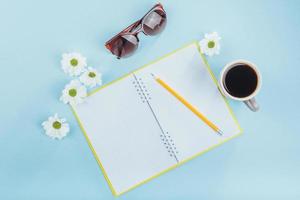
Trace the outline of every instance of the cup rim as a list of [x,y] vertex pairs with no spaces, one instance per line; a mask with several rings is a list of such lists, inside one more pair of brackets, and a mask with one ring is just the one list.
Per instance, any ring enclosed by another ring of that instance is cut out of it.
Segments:
[[[253,63],[247,60],[241,59],[237,59],[239,60],[235,60],[225,65],[220,73],[220,77],[219,82],[220,87],[223,93],[224,94],[232,99],[239,101],[246,101],[255,97],[260,90],[261,88],[262,82],[261,75],[256,65]],[[253,69],[254,69],[257,75],[258,79],[257,87],[256,88],[254,92],[250,95],[246,97],[241,97],[243,98],[233,96],[227,92],[227,91],[224,86],[224,78],[227,72],[233,67],[237,65],[238,64],[245,64],[249,66]]]

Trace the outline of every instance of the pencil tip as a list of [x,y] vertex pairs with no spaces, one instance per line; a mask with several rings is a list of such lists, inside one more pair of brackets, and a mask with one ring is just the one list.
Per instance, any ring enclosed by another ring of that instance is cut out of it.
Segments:
[[154,74],[152,73],[150,73],[153,78],[156,78]]
[[217,132],[221,137],[223,134],[224,133],[220,130],[218,130]]

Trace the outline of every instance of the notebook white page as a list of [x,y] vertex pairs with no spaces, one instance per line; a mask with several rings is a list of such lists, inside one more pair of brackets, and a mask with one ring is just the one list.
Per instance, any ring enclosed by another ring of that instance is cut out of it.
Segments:
[[142,101],[140,96],[136,90],[133,83],[133,77],[130,76],[104,89],[89,97],[86,102],[80,105],[75,108],[77,113],[93,147],[98,156],[107,175],[116,192],[118,193],[127,189],[131,186],[137,184],[151,176],[177,163],[170,156],[161,141],[160,136],[160,130],[149,109]]
[[[192,44],[146,67],[132,73],[118,81],[94,93],[87,98],[86,102],[73,108],[82,127],[103,168],[105,174],[114,193],[120,194],[168,169],[173,166],[177,165],[190,158],[239,134],[240,130],[211,76],[200,55],[197,44]],[[218,135],[200,119],[153,79],[151,72],[161,78],[212,121],[225,133],[222,137]]]
[[[235,135],[240,133],[239,127],[232,116],[225,102],[200,55],[195,44],[152,65],[135,73],[136,76],[142,79],[152,97],[150,102],[157,118],[173,140],[178,151],[178,160],[182,161],[190,157]],[[194,106],[210,120],[220,128],[224,133],[222,137],[217,134],[171,94],[154,80],[151,73],[163,80],[190,103]]]

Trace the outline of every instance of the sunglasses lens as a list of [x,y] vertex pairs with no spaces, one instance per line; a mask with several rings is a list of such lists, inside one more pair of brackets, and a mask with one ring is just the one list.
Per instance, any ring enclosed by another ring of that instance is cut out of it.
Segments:
[[154,11],[150,13],[144,18],[143,23],[143,29],[145,34],[150,35],[155,35],[163,31],[166,25],[167,20],[166,13],[161,10],[154,10]]
[[107,48],[115,55],[119,58],[122,58],[130,56],[137,48],[138,46],[138,38],[134,35],[124,35],[118,37],[106,45]]

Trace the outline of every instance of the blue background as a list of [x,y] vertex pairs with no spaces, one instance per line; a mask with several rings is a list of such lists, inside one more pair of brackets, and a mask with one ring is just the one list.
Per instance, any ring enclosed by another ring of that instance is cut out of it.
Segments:
[[[299,126],[300,70],[300,2],[295,0],[215,1],[211,0],[201,1],[162,1],[168,15],[168,24],[164,32],[158,37],[147,37],[140,35],[140,46],[138,52],[128,59],[118,60],[108,53],[102,44],[109,38],[143,15],[156,1],[126,0],[112,1],[88,0],[84,1],[64,0],[41,1],[35,0],[20,1],[12,0],[8,1],[0,0],[0,65],[1,69],[0,100],[0,199],[6,200],[15,199],[73,199],[114,199],[108,186],[81,132],[69,107],[58,100],[63,86],[71,80],[60,68],[61,53],[78,51],[87,57],[88,64],[103,72],[103,81],[107,83],[195,39],[201,39],[206,32],[217,31],[222,38],[220,55],[208,59],[216,76],[227,62],[240,58],[247,59],[257,64],[262,74],[263,80],[262,89],[257,98],[262,108],[258,113],[252,113],[242,103],[229,101],[244,131],[243,135],[193,160],[174,170],[123,195],[118,199],[242,199],[300,199],[300,130]],[[62,141],[51,140],[44,133],[40,123],[56,112],[67,118],[71,127],[71,133]]]

